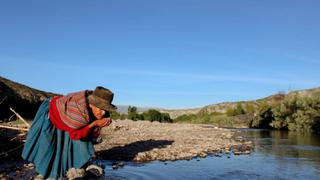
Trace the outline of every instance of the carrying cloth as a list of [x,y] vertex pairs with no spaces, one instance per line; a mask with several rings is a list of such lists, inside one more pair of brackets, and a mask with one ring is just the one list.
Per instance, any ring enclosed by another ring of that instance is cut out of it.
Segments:
[[81,140],[72,140],[70,137],[68,132],[57,129],[51,122],[48,115],[49,104],[50,99],[47,99],[41,104],[30,129],[28,133],[26,142],[22,153],[22,157],[26,160],[35,163],[36,171],[39,173],[45,178],[51,177],[52,178],[65,177],[67,170],[73,167],[76,168],[80,168],[87,162],[88,162],[94,153],[94,149],[93,145],[91,141]]
[[63,122],[65,124],[71,128],[74,129],[80,129],[86,126],[90,123],[90,118],[88,108],[87,96],[93,91],[91,91],[85,90],[87,91],[82,91],[68,94],[65,96],[63,96],[56,101],[56,106],[61,119]]

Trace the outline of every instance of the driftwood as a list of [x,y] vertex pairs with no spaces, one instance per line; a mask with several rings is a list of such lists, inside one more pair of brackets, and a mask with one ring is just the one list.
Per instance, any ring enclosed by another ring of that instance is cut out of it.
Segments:
[[[15,115],[28,127],[14,127],[6,125],[1,125],[0,123],[0,128],[15,130],[21,131],[19,135],[14,137],[11,139],[9,140],[12,142],[16,140],[23,142],[25,142],[26,141],[20,138],[23,138],[29,130],[30,126],[30,124],[12,108],[10,106],[9,108],[14,114],[8,119],[10,119]],[[18,146],[11,149],[7,150],[4,152],[0,152],[0,158],[4,157],[8,157],[10,154],[15,152],[20,149],[24,146],[24,143],[23,143],[19,145]],[[7,98],[5,97],[0,103],[1,104]]]
[[29,129],[28,128],[24,128],[14,127],[8,126],[0,125],[0,128],[10,129],[15,130],[25,131],[29,131]]
[[[16,112],[10,107],[9,109],[22,121],[24,122],[24,123],[27,127],[28,128],[22,127],[15,127],[4,125],[0,125],[0,128],[2,128],[16,130],[28,132],[30,127],[30,124]],[[13,115],[8,119],[10,119],[15,115]],[[3,103],[3,100],[2,101]]]
[[10,107],[9,109],[14,113],[15,113],[15,114],[20,120],[24,122],[24,123],[29,129],[30,125],[26,120],[25,120],[16,112]]

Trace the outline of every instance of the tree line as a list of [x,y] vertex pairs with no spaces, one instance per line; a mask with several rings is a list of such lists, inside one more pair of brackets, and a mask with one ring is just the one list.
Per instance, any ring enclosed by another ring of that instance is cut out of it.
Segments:
[[219,126],[228,127],[243,127],[273,129],[316,133],[320,134],[320,91],[316,91],[315,93],[311,93],[306,96],[301,96],[298,94],[284,96],[284,99],[273,104],[264,100],[253,102],[239,102],[233,107],[227,108],[225,112],[209,112],[205,109],[200,110],[197,114],[184,114],[171,120],[169,113],[162,113],[155,109],[150,109],[142,113],[138,113],[136,106],[129,106],[128,110],[128,114],[120,114],[116,112],[112,112],[111,115],[114,119],[121,119],[144,120],[163,122],[192,123],[214,124]]
[[153,122],[153,121],[164,122],[173,122],[168,113],[162,113],[155,109],[149,109],[149,110],[142,113],[138,113],[137,108],[138,107],[133,106],[129,106],[128,109],[128,114],[121,114],[117,112],[111,112],[111,117],[114,119],[122,119],[120,120],[128,119],[135,120],[133,121],[140,120],[147,120]]

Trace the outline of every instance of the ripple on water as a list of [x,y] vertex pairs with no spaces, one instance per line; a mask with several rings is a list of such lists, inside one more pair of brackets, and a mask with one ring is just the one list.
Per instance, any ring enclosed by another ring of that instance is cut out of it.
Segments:
[[157,161],[144,164],[127,163],[124,167],[116,170],[112,170],[112,163],[104,163],[106,166],[106,175],[103,179],[147,179],[145,180],[160,179],[320,179],[320,144],[318,136],[311,135],[305,136],[296,135],[289,132],[256,131],[244,131],[242,135],[255,143],[255,150],[252,154],[244,156],[232,156],[228,159],[226,156],[218,157],[209,156],[202,159],[195,159],[188,161],[177,161],[173,162],[169,161],[165,163]]

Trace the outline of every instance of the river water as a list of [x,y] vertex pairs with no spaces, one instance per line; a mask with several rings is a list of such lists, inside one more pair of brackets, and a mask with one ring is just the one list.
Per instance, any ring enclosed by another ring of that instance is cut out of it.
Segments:
[[254,151],[249,155],[232,156],[222,155],[221,157],[211,156],[204,158],[196,158],[188,161],[184,160],[171,162],[171,161],[164,162],[156,161],[148,163],[136,164],[128,161],[124,167],[116,169],[112,169],[112,161],[101,161],[97,162],[105,165],[105,171],[106,175],[101,179],[144,179],[148,180],[153,179],[175,179],[179,180],[188,179],[274,179],[320,179],[320,136],[312,134],[303,134],[295,132],[276,131],[248,129],[236,130],[238,134],[254,142]]

